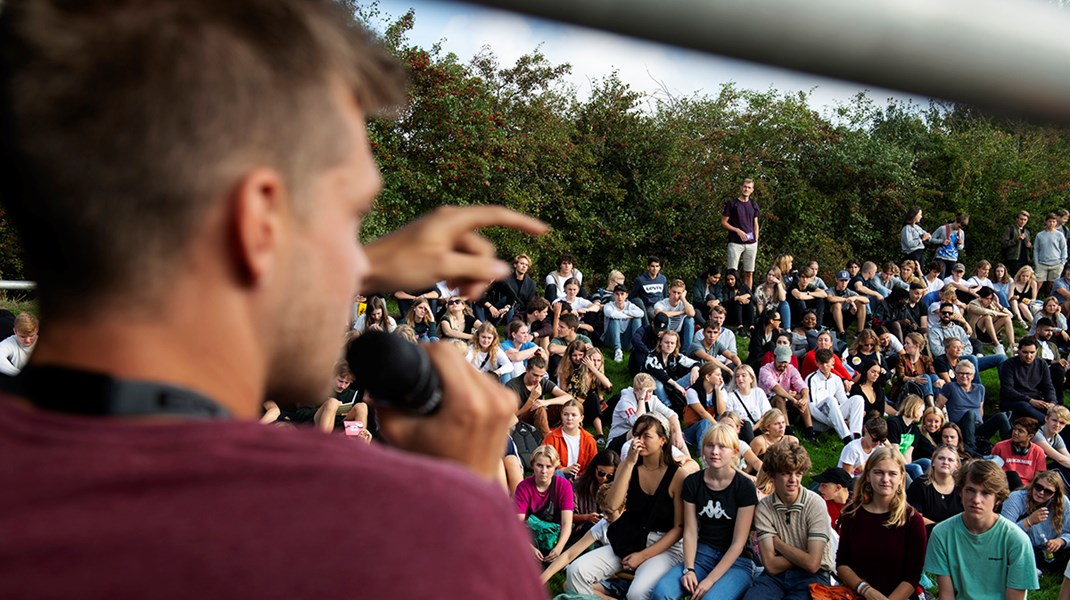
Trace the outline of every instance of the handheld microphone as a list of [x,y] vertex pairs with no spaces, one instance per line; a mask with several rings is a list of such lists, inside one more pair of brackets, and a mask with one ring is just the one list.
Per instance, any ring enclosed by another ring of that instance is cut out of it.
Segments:
[[442,398],[441,382],[438,374],[426,352],[419,346],[409,342],[397,335],[377,330],[369,330],[349,344],[346,353],[346,360],[354,379],[354,384],[372,396],[375,404],[419,415],[431,415],[439,408]]

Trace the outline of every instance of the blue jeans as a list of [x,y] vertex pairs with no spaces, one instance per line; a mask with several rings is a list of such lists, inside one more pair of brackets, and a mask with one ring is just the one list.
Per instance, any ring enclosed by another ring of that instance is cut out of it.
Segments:
[[[791,319],[792,315],[790,303],[786,300],[778,303],[777,309],[781,317],[783,325],[792,323]],[[819,327],[823,321],[823,316],[824,310],[818,313]]]
[[977,450],[977,439],[988,441],[994,433],[999,433],[1001,439],[1009,439],[1011,428],[1011,422],[1003,412],[996,412],[983,421],[979,421],[980,413],[979,409],[966,412],[959,420],[958,424],[962,433],[962,442],[969,450]]
[[820,571],[813,573],[800,569],[790,569],[782,573],[774,575],[764,571],[754,582],[743,600],[811,600],[809,585],[813,583],[827,585],[831,583],[829,571]]
[[[740,556],[707,593],[705,598],[739,600],[751,585],[754,577],[754,565],[753,560]],[[675,600],[683,597],[687,593],[681,582],[685,565],[679,564],[660,579],[649,596],[650,600]],[[715,568],[722,558],[724,554],[701,542],[697,544],[694,568],[696,578],[700,581],[708,575]]]
[[[660,401],[668,407],[672,407],[673,405],[669,399],[665,386],[662,382],[655,380],[655,394]],[[690,376],[690,372],[675,381],[685,389],[691,386]]]
[[905,468],[908,475],[914,480],[921,478],[925,471],[928,469],[931,464],[931,459],[919,458],[913,462],[905,465]]
[[687,427],[684,432],[685,442],[693,448],[699,448],[702,440],[709,429],[714,425],[705,419],[700,419],[699,421]]
[[625,328],[622,330],[623,319],[605,319],[605,328],[601,339],[604,346],[608,348],[630,350],[632,346],[632,339],[633,335],[639,328],[642,320],[638,318],[627,319]]
[[981,384],[981,379],[980,375],[982,371],[997,367],[1009,358],[1004,354],[998,354],[979,357],[972,354],[963,354],[961,358],[967,360],[973,364],[975,368],[975,373],[974,384]]
[[683,352],[690,346],[695,334],[695,318],[685,316],[681,328],[678,332],[680,337],[679,345],[681,346],[681,352]]

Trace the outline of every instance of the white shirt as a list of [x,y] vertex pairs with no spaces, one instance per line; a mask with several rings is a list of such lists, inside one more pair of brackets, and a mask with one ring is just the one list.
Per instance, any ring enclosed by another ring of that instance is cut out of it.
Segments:
[[577,463],[578,461],[580,438],[580,434],[572,435],[567,434],[562,431],[562,436],[566,444],[568,457],[566,457],[565,467],[567,467]]
[[[621,391],[620,399],[615,407],[612,420],[612,427],[608,436],[609,440],[628,433],[631,429],[638,417],[638,404],[633,388],[629,387]],[[647,412],[660,414],[670,421],[672,417],[676,416],[674,411],[662,403],[655,395],[652,394],[647,403]],[[621,457],[626,454],[622,449]]]
[[832,397],[841,405],[848,400],[842,379],[831,371],[827,379],[819,369],[809,375],[806,379],[811,404],[816,404]]
[[755,424],[765,412],[772,408],[764,391],[755,385],[748,394],[742,394],[738,390],[733,389],[727,393],[727,397],[728,409],[734,411],[745,421]]
[[852,478],[861,475],[865,464],[872,452],[865,452],[862,446],[862,440],[860,438],[852,441],[845,446],[841,452],[838,463],[838,467],[843,468],[846,463],[852,466],[852,471],[848,473]]
[[8,375],[17,375],[26,364],[35,346],[35,344],[26,349],[18,343],[16,335],[12,335],[0,342],[0,373]]

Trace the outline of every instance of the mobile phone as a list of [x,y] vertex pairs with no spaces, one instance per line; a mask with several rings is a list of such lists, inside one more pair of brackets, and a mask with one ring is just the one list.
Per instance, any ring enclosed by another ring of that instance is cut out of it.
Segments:
[[364,428],[364,423],[357,421],[346,421],[345,424],[345,436],[358,436]]

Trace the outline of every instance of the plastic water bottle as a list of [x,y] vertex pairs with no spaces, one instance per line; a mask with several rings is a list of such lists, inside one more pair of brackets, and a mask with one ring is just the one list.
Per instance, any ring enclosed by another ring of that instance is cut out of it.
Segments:
[[1053,552],[1047,548],[1048,538],[1045,533],[1041,531],[1038,536],[1041,544],[1044,548],[1044,559],[1047,563],[1051,563],[1055,560],[1055,556]]

